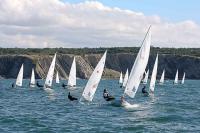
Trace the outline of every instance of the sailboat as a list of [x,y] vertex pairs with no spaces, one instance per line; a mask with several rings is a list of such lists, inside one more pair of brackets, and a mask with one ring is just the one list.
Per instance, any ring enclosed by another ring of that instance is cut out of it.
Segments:
[[148,62],[150,50],[151,40],[151,26],[150,26],[143,41],[142,45],[136,58],[133,66],[131,70],[131,72],[128,80],[126,85],[124,93],[129,96],[129,97],[134,98],[137,91],[140,83],[143,77],[144,72]]
[[58,71],[57,70],[56,77],[56,83],[59,84],[60,83]]
[[90,101],[90,102],[92,101],[97,88],[99,83],[104,69],[106,57],[107,51],[106,51],[98,63],[89,79],[86,85],[82,94],[82,98],[81,99],[85,101]]
[[165,69],[164,69],[160,79],[159,84],[163,84],[164,82],[165,73]]
[[150,93],[154,93],[155,86],[157,73],[158,61],[158,54],[157,54],[155,62],[152,73],[151,78],[149,90],[150,90]]
[[23,63],[18,74],[15,85],[19,87],[23,86],[22,85],[23,77],[23,70],[24,72],[23,68],[24,70]]
[[73,87],[76,86],[76,66],[75,57],[74,57],[70,71],[69,75],[68,84],[69,87]]
[[129,74],[128,69],[127,70],[124,77],[123,85],[121,86],[125,87],[126,87],[126,86],[128,79]]
[[145,74],[145,76],[142,82],[143,84],[147,84],[149,73],[149,68]]
[[34,69],[32,67],[32,72],[31,76],[30,87],[35,87],[36,81],[35,80],[35,76]]
[[119,84],[122,84],[123,82],[123,77],[122,72],[120,73]]
[[55,54],[52,61],[49,69],[47,75],[44,86],[44,89],[51,89],[53,78],[55,66],[56,60],[56,52]]
[[183,77],[181,83],[182,84],[184,84],[185,78],[185,73],[184,71]]
[[177,84],[178,82],[178,68],[175,76],[174,84]]

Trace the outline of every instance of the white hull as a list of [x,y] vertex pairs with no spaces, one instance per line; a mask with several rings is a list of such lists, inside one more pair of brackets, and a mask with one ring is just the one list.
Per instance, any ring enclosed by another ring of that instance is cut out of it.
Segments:
[[54,90],[49,87],[44,87],[44,90],[48,93],[54,93]]
[[30,84],[30,87],[33,88],[36,86],[34,84]]

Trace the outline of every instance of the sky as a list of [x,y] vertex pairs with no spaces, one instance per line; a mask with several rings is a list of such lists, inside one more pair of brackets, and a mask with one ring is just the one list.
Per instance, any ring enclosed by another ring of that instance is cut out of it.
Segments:
[[149,26],[152,25],[152,46],[159,47],[189,47],[200,48],[200,18],[199,14],[200,10],[199,5],[200,5],[200,1],[196,0],[126,0],[100,0],[96,1],[92,0],[87,1],[83,0],[0,0],[0,47],[8,48],[12,47],[29,48],[63,47],[72,47],[76,48],[81,47],[127,47],[140,46],[142,41]]
[[[100,0],[98,1],[105,5],[111,7],[118,7],[122,9],[127,9],[132,10],[138,12],[142,12],[146,15],[158,15],[164,19],[166,20],[175,22],[187,20],[193,20],[199,23],[200,23],[200,16],[196,14],[200,12],[200,6],[199,8],[200,2],[199,0]],[[63,0],[64,2],[77,3],[84,2],[84,0]]]

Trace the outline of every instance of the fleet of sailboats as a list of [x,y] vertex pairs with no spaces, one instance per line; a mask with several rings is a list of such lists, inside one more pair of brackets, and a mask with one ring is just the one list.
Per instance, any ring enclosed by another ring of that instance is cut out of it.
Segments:
[[[119,83],[120,84],[125,88],[124,92],[124,96],[128,96],[132,98],[134,98],[141,82],[141,80],[143,84],[147,84],[148,79],[149,75],[149,68],[146,73],[145,71],[149,58],[151,42],[151,27],[149,27],[136,58],[131,70],[130,75],[128,69],[127,69],[123,80],[123,76],[122,72],[120,72]],[[105,52],[93,71],[82,93],[81,100],[82,101],[86,101],[91,102],[93,99],[104,70],[107,52],[106,50]],[[45,82],[44,87],[44,89],[51,89],[54,75],[54,71],[56,63],[56,58],[57,54],[55,53],[48,71]],[[153,68],[150,81],[149,87],[149,91],[150,93],[154,93],[158,68],[158,54],[157,54]],[[76,61],[74,56],[69,75],[68,84],[66,84],[70,87],[72,87],[76,86]],[[15,86],[20,86],[21,88],[23,79],[24,66],[22,63],[22,65],[17,76]],[[30,87],[35,87],[36,83],[34,67],[32,70],[30,82]],[[162,73],[161,77],[159,81],[159,85],[164,83],[165,75],[165,68]],[[177,69],[175,77],[174,84],[178,84],[178,69]],[[59,74],[57,70],[56,75],[56,83],[58,84],[60,83]],[[185,73],[184,71],[182,79],[181,84],[184,84],[185,80]],[[126,105],[130,106],[132,105],[125,101]],[[144,72],[145,74],[144,78],[143,79]]]
[[68,84],[69,87],[73,87],[76,86],[76,64],[75,57],[74,57],[71,67],[69,75]]

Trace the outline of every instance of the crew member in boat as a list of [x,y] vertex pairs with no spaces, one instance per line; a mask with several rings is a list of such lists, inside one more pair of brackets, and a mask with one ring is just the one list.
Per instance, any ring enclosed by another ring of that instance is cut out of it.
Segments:
[[105,90],[104,88],[103,97],[106,101],[110,101],[115,99],[113,96],[109,95],[109,93],[106,88]]
[[142,92],[144,95],[148,95],[148,92],[146,90],[146,86],[143,86],[142,91]]
[[69,91],[68,95],[68,99],[71,101],[78,100],[78,99],[72,96],[71,95]]
[[15,83],[12,83],[12,88],[15,88]]
[[62,86],[64,88],[64,90],[67,85],[63,83]]

